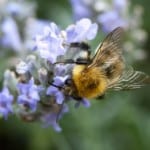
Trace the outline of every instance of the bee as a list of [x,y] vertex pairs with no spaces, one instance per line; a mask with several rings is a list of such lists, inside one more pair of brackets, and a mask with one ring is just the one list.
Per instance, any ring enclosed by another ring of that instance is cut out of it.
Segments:
[[56,62],[56,64],[59,63],[71,63],[75,64],[71,72],[71,77],[66,80],[64,85],[62,89],[65,94],[70,96],[79,101],[83,99],[84,98],[90,99],[99,98],[103,97],[103,96],[107,91],[112,90],[118,91],[123,90],[127,90],[136,89],[148,84],[150,84],[150,76],[149,76],[144,73],[139,71],[135,71],[132,67],[128,67],[125,63],[122,52],[121,40],[123,35],[124,31],[122,27],[118,27],[115,29],[107,35],[103,42],[98,46],[95,53],[93,57],[89,56],[90,55],[89,48],[85,43],[74,43],[72,44],[73,46],[82,47],[83,49],[88,48],[87,51],[87,56],[85,57],[76,59],[76,61],[70,59],[62,61],[63,62]]

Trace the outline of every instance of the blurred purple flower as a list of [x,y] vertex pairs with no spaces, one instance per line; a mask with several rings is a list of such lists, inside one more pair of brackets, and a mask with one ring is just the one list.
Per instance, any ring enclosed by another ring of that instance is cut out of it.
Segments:
[[98,23],[99,21],[102,26],[102,30],[105,32],[109,32],[116,28],[117,27],[126,27],[127,25],[126,21],[122,19],[122,18],[117,11],[110,11],[106,12],[102,14],[101,13],[98,17]]
[[31,109],[31,111],[35,111],[37,106],[37,103],[40,99],[39,92],[40,88],[36,85],[34,84],[34,80],[33,78],[27,83],[19,83],[18,85],[19,95],[17,100],[18,102],[18,104],[23,104],[21,105],[28,106],[26,107]]
[[18,1],[11,1],[5,2],[6,4],[5,11],[10,15],[19,17],[23,19],[24,18],[33,16],[35,11],[35,4],[32,2],[27,2],[24,0],[20,0]]
[[59,115],[58,113],[53,113],[55,112],[48,113],[44,115],[41,117],[41,121],[43,122],[43,127],[44,127],[52,126],[53,127],[55,131],[60,132],[62,130],[58,123],[56,122],[60,119],[61,119],[62,116],[67,112],[68,112],[68,106],[65,104],[61,105],[61,108],[62,106],[60,113],[59,111]]
[[13,97],[9,92],[8,88],[5,87],[0,93],[0,113],[6,120],[8,116],[8,114],[13,112],[12,104],[13,100]]
[[1,27],[2,33],[3,33],[3,37],[2,37],[0,42],[2,45],[3,46],[9,48],[11,48],[16,51],[20,51],[22,47],[21,39],[19,33],[17,25],[15,21],[11,18],[5,18],[7,19],[3,20]]
[[74,19],[77,20],[81,19],[82,18],[86,18],[84,17],[88,18],[92,17],[92,13],[90,9],[88,7],[83,1],[79,0],[70,0],[70,1],[72,8],[74,16]]
[[33,18],[31,18],[27,20],[27,25],[25,30],[28,36],[29,37],[33,39],[35,36],[35,35],[42,34],[43,34],[43,29],[44,27],[49,25],[50,22],[46,20],[40,20]]
[[107,10],[103,13],[98,16],[97,19],[98,21],[102,26],[103,31],[108,33],[109,32],[110,32],[117,27],[120,27],[118,26],[126,28],[128,25],[128,21],[123,17],[127,7],[128,7],[128,1],[126,0],[121,0],[123,1],[117,0],[113,0],[113,6],[112,10]]
[[113,5],[115,9],[116,10],[120,12],[121,12],[127,8],[128,6],[128,0],[113,0]]
[[26,38],[25,41],[25,45],[28,49],[32,50],[35,44],[34,40],[33,40],[35,37],[35,35],[43,34],[43,29],[44,27],[49,25],[49,21],[36,19],[34,18],[30,18],[26,21],[25,32],[26,36],[24,37]]
[[55,131],[60,132],[62,130],[58,123],[57,124],[57,120],[56,122],[58,116],[57,115],[59,114],[55,113],[52,113],[48,114],[44,114],[46,115],[42,116],[42,119],[41,119],[44,125],[42,126],[45,127],[52,126],[53,127]]
[[8,4],[6,8],[6,11],[15,16],[16,16],[21,13],[22,9],[22,7],[19,3],[15,2],[12,2],[8,3]]
[[54,72],[54,76],[64,76],[68,70],[69,69],[65,66],[67,65],[57,64],[55,67]]
[[53,86],[49,86],[47,90],[47,95],[50,95],[55,97],[57,104],[62,104],[64,99],[64,95],[63,94],[58,88]]
[[[91,19],[96,21],[104,31],[105,32],[109,32],[113,30],[115,28],[119,26],[126,27],[128,22],[128,20],[125,20],[126,15],[127,16],[126,12],[128,8],[128,0],[112,0],[112,4],[107,1],[97,1],[99,0],[94,1],[77,0],[70,0],[71,5],[73,9],[73,13],[74,15],[77,19],[79,18],[81,19],[85,17],[89,17]],[[71,34],[74,38],[75,34],[76,33],[72,33],[72,26],[70,30],[69,28],[69,34]],[[83,32],[81,27],[80,31]],[[83,25],[86,26],[86,23]],[[85,28],[84,29],[85,31]]]
[[67,41],[68,43],[75,42],[79,42],[87,40],[91,40],[94,39],[97,33],[98,27],[99,26],[95,23],[92,24],[91,20],[86,18],[82,19],[79,21],[74,25],[67,26],[69,27],[66,29],[67,37]]

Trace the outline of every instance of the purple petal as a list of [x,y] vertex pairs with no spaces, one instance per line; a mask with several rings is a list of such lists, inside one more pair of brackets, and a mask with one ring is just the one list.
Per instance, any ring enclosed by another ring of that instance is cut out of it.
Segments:
[[18,51],[22,49],[22,45],[21,40],[18,29],[16,22],[11,18],[8,18],[4,20],[2,24],[2,31],[4,34],[3,40],[3,44],[7,47],[10,47],[14,49],[12,50]]
[[75,103],[75,108],[77,108],[81,105],[79,104],[84,104],[82,105],[86,107],[86,108],[90,107],[90,103],[89,100],[85,99],[83,99],[80,101]]
[[56,98],[57,104],[62,104],[64,100],[64,94],[63,96],[62,92],[58,91],[56,94]]
[[63,83],[64,85],[64,83],[68,77],[69,76],[63,76],[65,77],[60,76],[56,76],[55,78],[54,76],[54,84],[61,86]]
[[122,19],[119,15],[117,11],[110,11],[102,14],[98,17],[98,21],[102,24],[103,31],[106,32],[110,32],[117,27],[121,26],[122,27],[126,27],[127,25],[125,21],[125,20]]
[[13,112],[12,101],[13,101],[13,97],[9,92],[8,88],[6,87],[4,87],[2,91],[1,93],[0,91],[0,114],[2,114],[2,116],[6,119],[7,119],[8,114],[12,112]]
[[71,25],[66,29],[67,35],[67,42],[71,43],[72,42],[79,42],[84,41],[89,39],[89,40],[93,39],[96,35],[97,31],[98,28],[96,24],[92,24],[91,22],[92,21],[86,18],[85,18],[83,19],[82,19],[75,24],[77,25]]
[[56,121],[57,119],[57,114],[53,113],[49,113],[51,114],[47,114],[41,118],[43,123],[43,127],[53,126],[52,127],[56,130],[54,131],[60,132],[61,130],[61,128]]
[[88,108],[88,106],[89,108],[91,104],[89,100],[85,99],[84,99],[81,101],[84,106]]
[[119,11],[123,11],[126,7],[127,9],[128,1],[128,0],[113,0],[113,4],[115,9]]
[[46,93],[48,95],[54,95],[57,91],[58,93],[58,89],[57,88],[53,86],[49,86]]
[[70,0],[73,11],[75,21],[76,20],[78,20],[84,18],[84,17],[89,18],[91,17],[91,13],[93,13],[91,11],[85,3],[84,5],[84,1],[78,0]]
[[91,25],[89,29],[89,32],[87,34],[87,39],[90,40],[94,39],[97,33],[98,29],[98,25],[95,23]]
[[29,108],[33,111],[37,110],[36,109],[37,103],[40,99],[39,93],[39,89],[37,85],[34,84],[34,80],[32,77],[31,80],[27,83],[19,83],[18,86],[19,93],[18,98],[17,100],[19,104],[27,105],[31,107]]

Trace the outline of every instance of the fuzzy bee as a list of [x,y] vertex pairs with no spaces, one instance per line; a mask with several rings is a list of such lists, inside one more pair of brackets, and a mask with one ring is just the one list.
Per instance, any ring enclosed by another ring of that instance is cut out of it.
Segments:
[[115,91],[123,90],[127,90],[136,89],[148,84],[150,84],[150,76],[149,76],[144,73],[139,71],[135,71],[132,67],[125,65],[124,59],[122,55],[122,50],[121,43],[122,35],[124,31],[122,27],[118,27],[115,29],[107,35],[103,42],[98,47],[96,50],[95,55],[91,58],[90,53],[88,50],[89,47],[84,43],[72,43],[72,46],[82,47],[82,49],[87,49],[87,56],[83,58],[79,58],[75,61],[70,59],[71,60],[65,60],[61,62],[56,62],[56,64],[59,63],[73,63],[75,64],[71,72],[71,78],[68,78],[65,83],[62,89],[65,94],[70,96],[77,100],[81,100],[83,98],[91,99],[101,97],[109,90],[117,90]]

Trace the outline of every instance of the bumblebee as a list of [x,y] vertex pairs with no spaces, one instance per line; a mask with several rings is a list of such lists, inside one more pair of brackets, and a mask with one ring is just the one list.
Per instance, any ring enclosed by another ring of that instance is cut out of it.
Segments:
[[136,89],[148,84],[150,84],[150,76],[149,76],[144,73],[139,71],[135,71],[132,67],[128,67],[125,63],[122,53],[121,39],[124,32],[123,28],[122,27],[118,27],[115,29],[107,35],[103,42],[98,46],[95,53],[93,57],[89,56],[91,55],[89,51],[89,46],[86,45],[86,43],[72,43],[71,45],[75,47],[76,46],[86,50],[87,48],[87,53],[86,57],[76,59],[76,61],[70,59],[62,61],[63,62],[56,62],[56,64],[59,63],[71,63],[75,64],[71,72],[71,78],[68,78],[65,83],[62,89],[65,94],[66,95],[70,96],[77,100],[82,100],[82,98],[85,98],[90,99],[102,97],[108,90],[117,90],[115,91],[124,90]]

